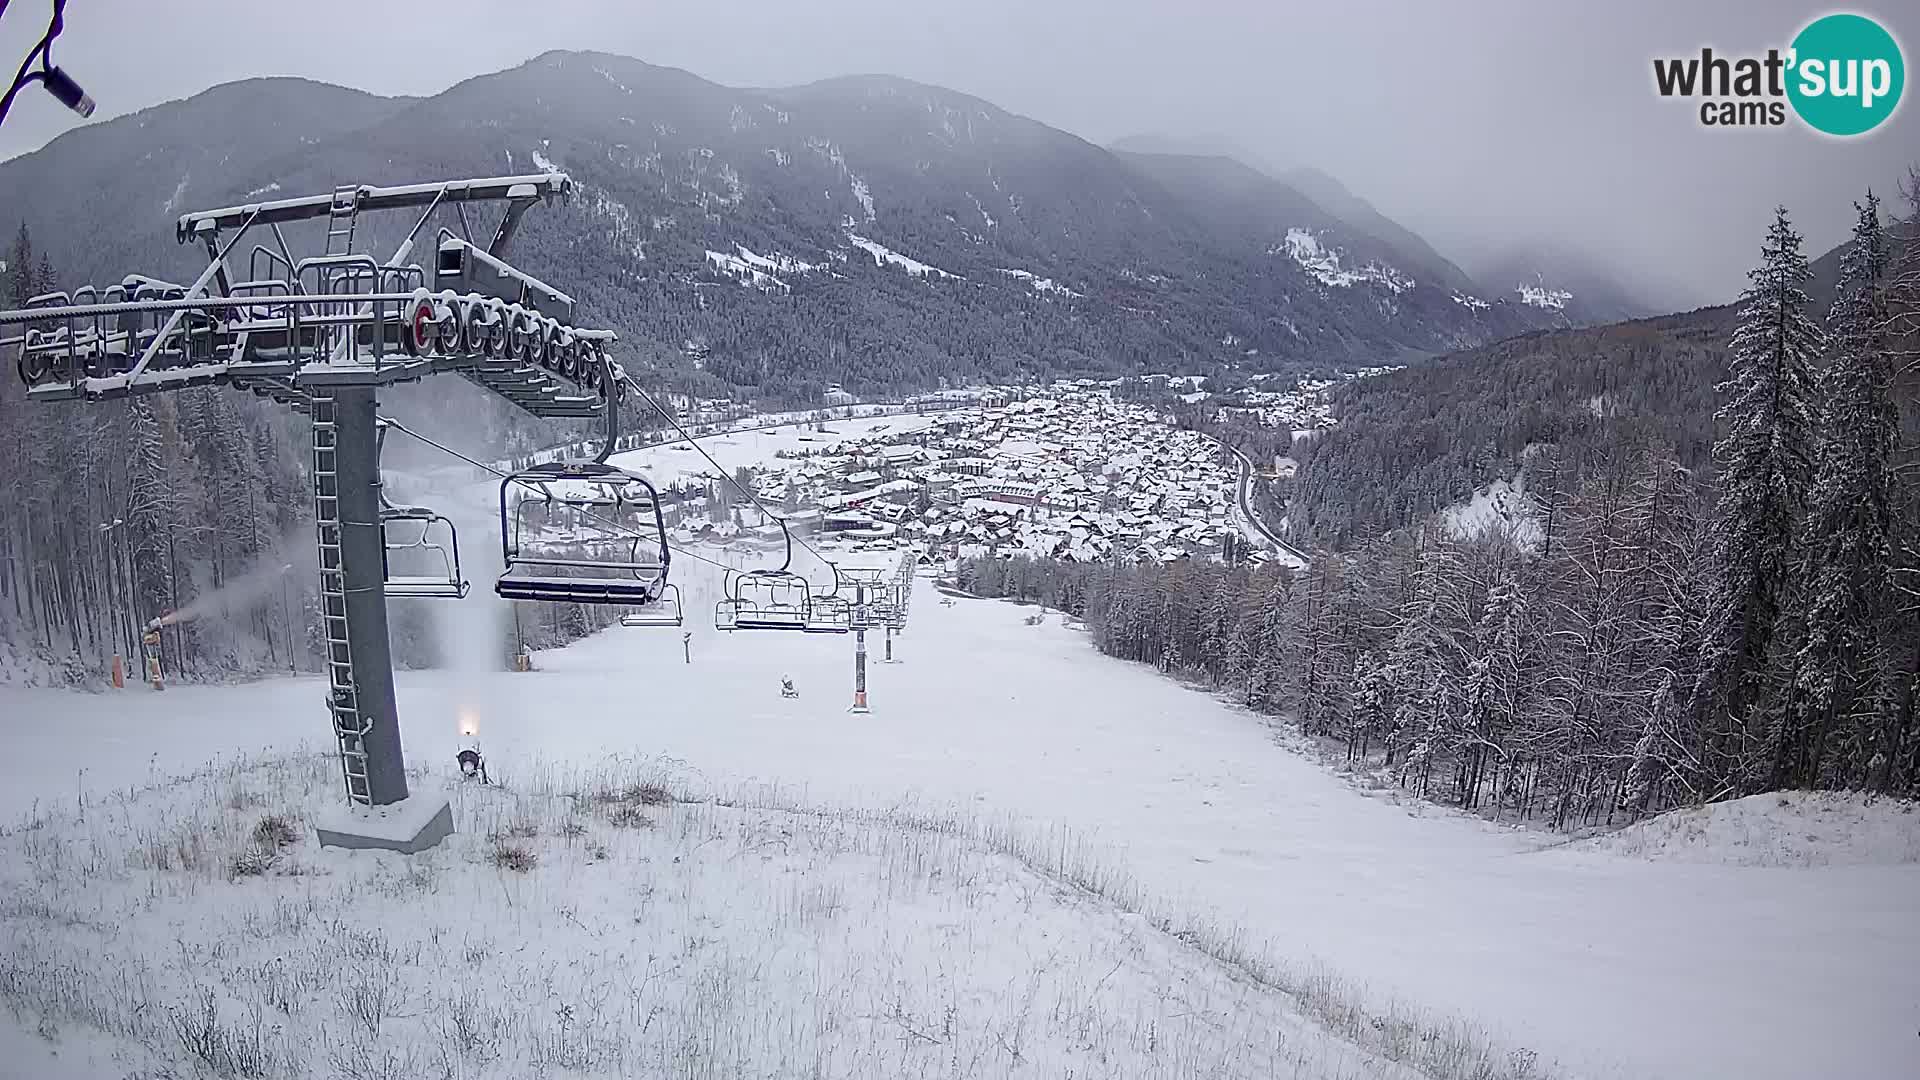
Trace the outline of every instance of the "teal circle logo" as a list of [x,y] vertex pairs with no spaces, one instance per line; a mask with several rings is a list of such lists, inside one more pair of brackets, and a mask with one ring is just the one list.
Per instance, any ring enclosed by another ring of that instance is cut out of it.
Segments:
[[1821,17],[1804,27],[1792,42],[1787,93],[1795,112],[1811,127],[1830,136],[1855,136],[1872,130],[1894,113],[1904,89],[1904,62],[1898,43],[1878,22],[1860,15],[1842,12]]

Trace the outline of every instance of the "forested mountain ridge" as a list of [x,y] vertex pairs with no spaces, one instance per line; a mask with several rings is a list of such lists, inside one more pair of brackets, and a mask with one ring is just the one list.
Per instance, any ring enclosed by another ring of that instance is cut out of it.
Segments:
[[38,254],[49,260],[63,289],[87,283],[103,285],[133,271],[187,278],[205,265],[204,252],[176,244],[173,227],[175,216],[229,199],[285,197],[278,191],[250,191],[251,164],[307,152],[316,142],[378,122],[406,107],[410,99],[381,97],[338,86],[293,78],[258,78],[220,85],[188,99],[164,103],[114,120],[72,130],[38,151],[0,162],[0,209],[7,238],[23,223],[34,233]]
[[1435,251],[1424,238],[1383,214],[1368,201],[1352,192],[1333,176],[1310,166],[1299,166],[1280,171],[1275,178],[1299,191],[1341,221],[1412,256],[1416,264],[1430,270],[1443,284],[1469,291],[1498,292],[1497,283],[1476,282],[1456,264]]
[[1651,448],[1711,481],[1715,386],[1726,377],[1726,349],[1735,309],[1725,306],[1593,328],[1531,333],[1342,386],[1335,391],[1332,410],[1340,423],[1297,444],[1293,455],[1299,464],[1288,508],[1290,533],[1299,543],[1339,547],[1398,528],[1414,527],[1496,480],[1509,479],[1527,462],[1535,496],[1550,498],[1553,485],[1572,490],[1624,446]]
[[[1726,377],[1727,347],[1738,314],[1735,304],[1585,328],[1538,331],[1452,353],[1384,375],[1346,382],[1333,391],[1332,411],[1340,423],[1293,446],[1298,472],[1282,493],[1291,537],[1301,545],[1339,548],[1396,529],[1417,527],[1497,480],[1512,480],[1525,464],[1533,503],[1548,506],[1559,492],[1575,490],[1623,449],[1640,447],[1692,471],[1695,482],[1711,487],[1716,388]],[[1822,311],[1834,300],[1844,243],[1812,261],[1808,291],[1815,310]],[[1889,231],[1896,244],[1904,233]]]
[[1277,200],[1299,207],[1291,224],[1305,226],[1366,259],[1387,253],[1385,260],[1461,296],[1517,304],[1530,326],[1578,326],[1643,317],[1675,308],[1638,292],[1590,260],[1546,245],[1509,249],[1494,257],[1479,259],[1472,274],[1434,250],[1423,237],[1387,216],[1325,171],[1306,165],[1281,168],[1229,137],[1140,134],[1117,139],[1109,147],[1117,153],[1226,158],[1244,170],[1257,172],[1281,192]]
[[1659,305],[1650,302],[1627,282],[1618,279],[1587,260],[1543,244],[1530,249],[1515,250],[1476,262],[1475,274],[1487,295],[1524,295],[1530,303],[1567,312],[1569,325],[1611,322],[1640,318],[1680,306],[1676,304]]
[[[970,96],[886,76],[856,76],[782,89],[736,89],[620,56],[556,52],[420,100],[386,100],[286,79],[239,84],[65,135],[42,150],[0,165],[0,188],[67,285],[139,271],[186,278],[198,253],[173,246],[171,215],[189,209],[331,190],[336,185],[562,168],[581,185],[570,207],[530,214],[513,255],[523,267],[578,296],[590,317],[621,331],[625,359],[641,368],[692,369],[745,394],[799,404],[831,382],[874,394],[971,381],[1239,365],[1265,369],[1301,362],[1360,364],[1485,341],[1561,320],[1563,313],[1494,298],[1470,300],[1376,238],[1346,228],[1272,178],[1248,185],[1233,162],[1121,156]],[[162,127],[185,149],[157,154],[140,141]],[[235,97],[273,106],[229,117]],[[101,199],[92,174],[113,173],[116,185]]]
[[[1089,564],[986,557],[962,565],[959,582],[983,595],[1039,599],[1084,620],[1101,650],[1204,681],[1257,709],[1294,716],[1306,734],[1343,743],[1346,762],[1419,794],[1498,815],[1541,816],[1553,827],[1606,823],[1675,806],[1793,787],[1920,795],[1920,369],[1910,362],[1920,341],[1920,171],[1904,186],[1905,212],[1884,223],[1870,194],[1828,280],[1816,273],[1784,208],[1777,210],[1739,304],[1589,330],[1530,334],[1340,388],[1334,426],[1305,442],[1290,511],[1297,541],[1315,546],[1303,570],[1192,561]],[[1525,469],[1513,520],[1440,512],[1486,480],[1510,478]],[[1256,444],[1267,429],[1222,434]]]
[[1119,138],[1108,145],[1117,154],[1224,158],[1243,168],[1256,171],[1287,192],[1283,199],[1299,207],[1303,216],[1292,224],[1339,233],[1341,240],[1392,249],[1396,262],[1415,274],[1469,294],[1482,290],[1465,271],[1439,254],[1423,238],[1384,215],[1327,173],[1310,167],[1279,168],[1235,140],[1222,136],[1177,136],[1145,133]]

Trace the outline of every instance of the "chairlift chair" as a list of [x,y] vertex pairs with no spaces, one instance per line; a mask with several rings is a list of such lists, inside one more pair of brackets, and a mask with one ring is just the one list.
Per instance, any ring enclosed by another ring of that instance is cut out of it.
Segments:
[[786,570],[752,570],[731,574],[727,584],[727,597],[716,605],[716,629],[725,630],[806,630],[813,599],[808,583],[804,577]]
[[386,567],[385,594],[390,597],[431,598],[465,598],[470,586],[461,573],[456,528],[449,519],[425,507],[383,506],[380,515]]
[[500,487],[504,571],[496,584],[496,593],[505,599],[642,606],[660,601],[667,584],[670,552],[657,491],[645,478],[599,461],[586,463],[555,462],[537,465],[508,476]]
[[809,633],[847,633],[851,628],[851,606],[845,598],[835,595],[817,595],[810,598],[807,618],[803,629]]
[[683,625],[684,618],[679,587],[670,583],[665,585],[659,599],[652,604],[626,613],[620,621],[624,627],[678,627]]
[[[461,572],[457,531],[451,520],[427,507],[395,505],[388,500],[383,482],[379,495],[385,593],[389,597],[464,599],[470,589]],[[376,461],[383,453],[389,422],[381,418],[376,427]]]

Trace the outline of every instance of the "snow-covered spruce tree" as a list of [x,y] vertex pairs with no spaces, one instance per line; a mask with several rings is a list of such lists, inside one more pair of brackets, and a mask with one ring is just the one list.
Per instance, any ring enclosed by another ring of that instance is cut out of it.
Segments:
[[1396,674],[1395,703],[1383,737],[1384,764],[1393,768],[1397,756],[1402,787],[1411,784],[1416,793],[1425,795],[1435,760],[1447,758],[1453,751],[1460,712],[1457,700],[1459,649],[1452,643],[1455,635],[1465,630],[1452,615],[1458,609],[1446,604],[1446,591],[1463,576],[1464,566],[1457,547],[1436,534],[1423,538],[1413,581],[1413,593],[1401,607],[1398,630],[1387,651],[1387,662]]
[[1515,568],[1506,568],[1486,587],[1485,601],[1471,635],[1474,656],[1467,662],[1463,705],[1464,725],[1457,735],[1462,748],[1456,761],[1456,802],[1472,810],[1480,804],[1483,786],[1506,753],[1507,740],[1525,693],[1524,673],[1529,600]]
[[1886,313],[1884,333],[1893,367],[1891,396],[1902,418],[1903,434],[1894,465],[1892,600],[1890,643],[1898,698],[1896,744],[1883,768],[1886,790],[1920,794],[1920,166],[1910,167],[1901,187],[1906,214],[1895,217],[1888,230],[1893,253],[1885,287]]
[[1354,662],[1352,680],[1355,688],[1351,705],[1351,718],[1346,730],[1347,756],[1349,762],[1364,762],[1372,740],[1386,730],[1394,711],[1399,675],[1392,665],[1369,651],[1359,655]]
[[1307,734],[1332,734],[1339,714],[1342,695],[1351,688],[1346,678],[1350,664],[1352,619],[1340,607],[1339,594],[1347,585],[1345,560],[1330,552],[1318,551],[1290,593],[1284,621],[1268,625],[1264,634],[1262,651],[1275,674],[1272,681],[1277,684],[1282,706],[1297,713]]
[[1762,264],[1750,272],[1729,354],[1730,377],[1717,388],[1722,402],[1715,418],[1723,434],[1713,449],[1721,487],[1712,533],[1718,576],[1703,635],[1703,676],[1693,697],[1696,719],[1709,733],[1713,768],[1750,790],[1763,790],[1773,771],[1753,714],[1773,671],[1776,633],[1795,564],[1793,546],[1809,483],[1812,458],[1812,369],[1823,343],[1822,330],[1807,316],[1809,266],[1783,206],[1766,232]]
[[1700,613],[1704,608],[1713,565],[1699,541],[1703,524],[1696,513],[1697,496],[1690,473],[1671,460],[1650,455],[1629,492],[1627,514],[1641,548],[1640,574],[1649,586],[1638,599],[1633,629],[1646,664],[1626,681],[1621,699],[1622,711],[1640,727],[1616,808],[1638,816],[1678,801],[1703,802],[1716,795],[1701,772],[1700,732],[1687,722],[1685,691],[1698,673]]
[[1852,239],[1842,254],[1838,289],[1828,317],[1828,360],[1820,379],[1819,448],[1801,543],[1803,587],[1796,592],[1792,612],[1793,652],[1790,685],[1768,735],[1775,786],[1859,786],[1866,782],[1869,762],[1892,751],[1895,715],[1885,635],[1889,610],[1893,477],[1891,466],[1898,435],[1898,418],[1890,397],[1891,372],[1885,337],[1882,280],[1889,256],[1876,198],[1870,193],[1859,211]]

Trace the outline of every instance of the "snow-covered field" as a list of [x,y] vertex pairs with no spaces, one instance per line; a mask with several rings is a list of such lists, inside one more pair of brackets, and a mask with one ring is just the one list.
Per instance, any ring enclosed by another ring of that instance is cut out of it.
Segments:
[[[844,440],[903,434],[924,430],[938,420],[934,415],[907,414],[885,417],[861,417],[826,421],[827,432],[814,431],[805,423],[764,431],[743,431],[700,437],[700,446],[730,472],[741,467],[763,467],[774,462],[779,451],[820,453]],[[612,456],[612,464],[644,473],[655,485],[664,487],[680,479],[712,473],[713,469],[692,445],[684,441]]]
[[[1183,912],[1197,925],[1241,925],[1252,950],[1339,972],[1372,996],[1465,1015],[1507,1044],[1532,1049],[1582,1077],[1910,1077],[1920,1013],[1920,867],[1912,863],[1803,867],[1709,865],[1561,844],[1413,803],[1368,797],[1284,745],[1256,718],[1138,667],[1101,657],[1055,617],[1028,627],[1029,608],[964,599],[949,608],[921,589],[895,666],[870,658],[871,715],[848,715],[853,649],[845,637],[715,633],[707,620],[716,586],[690,563],[685,574],[693,664],[683,664],[678,632],[618,628],[539,657],[533,674],[428,672],[400,676],[403,729],[410,760],[445,777],[456,749],[455,716],[475,711],[490,764],[511,788],[615,754],[665,755],[686,763],[681,782],[694,794],[776,784],[793,805],[1016,817],[1037,829],[1065,828],[1127,874],[1162,910]],[[96,809],[106,794],[250,748],[325,744],[320,684],[313,679],[93,695],[0,689],[0,814]],[[461,624],[485,624],[489,599],[480,591],[457,606]],[[776,690],[781,674],[793,675],[803,696],[784,701]]]
[[332,760],[310,753],[238,763],[125,800],[108,800],[1,840],[0,995],[20,1013],[0,1026],[4,1060],[35,1078],[186,1075],[398,1077],[653,1076],[1176,1076],[1417,1077],[1308,1021],[1292,997],[1030,862],[1046,863],[1047,838],[928,819],[674,801],[671,767],[628,759],[597,769],[523,775],[514,787],[457,786],[455,838],[419,857],[314,849],[302,824],[335,797]]
[[1762,867],[1794,867],[1920,864],[1920,804],[1844,792],[1780,792],[1755,795],[1707,807],[1681,809],[1584,842],[1588,849],[1656,860]]

